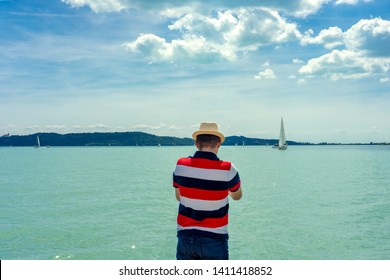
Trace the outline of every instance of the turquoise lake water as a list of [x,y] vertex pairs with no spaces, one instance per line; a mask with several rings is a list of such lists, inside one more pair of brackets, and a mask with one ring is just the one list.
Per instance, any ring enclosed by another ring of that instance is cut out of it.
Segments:
[[[178,206],[171,183],[173,169],[178,157],[193,155],[196,147],[98,147],[6,148],[2,147],[0,153],[0,259],[90,259],[95,260],[128,259],[132,260],[175,259],[176,247],[176,217]],[[300,260],[313,259],[319,260],[332,259],[369,260],[390,259],[390,146],[290,146],[285,152],[261,146],[229,147],[222,146],[218,155],[222,159],[232,161],[240,172],[244,195],[241,201],[230,201],[229,247],[231,259],[275,260],[296,259]]]

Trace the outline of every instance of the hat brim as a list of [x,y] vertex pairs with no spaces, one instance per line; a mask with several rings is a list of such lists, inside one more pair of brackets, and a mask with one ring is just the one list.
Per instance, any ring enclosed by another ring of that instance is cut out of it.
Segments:
[[223,134],[216,131],[208,131],[201,130],[197,131],[192,134],[192,137],[195,141],[198,135],[212,135],[216,136],[220,138],[222,144],[225,140],[225,138]]

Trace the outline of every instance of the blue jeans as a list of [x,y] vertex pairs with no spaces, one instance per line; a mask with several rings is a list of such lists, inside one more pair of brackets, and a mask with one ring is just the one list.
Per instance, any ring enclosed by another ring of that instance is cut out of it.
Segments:
[[191,236],[178,236],[177,252],[176,256],[177,260],[229,260],[228,247],[228,239],[218,239],[216,238],[193,235]]

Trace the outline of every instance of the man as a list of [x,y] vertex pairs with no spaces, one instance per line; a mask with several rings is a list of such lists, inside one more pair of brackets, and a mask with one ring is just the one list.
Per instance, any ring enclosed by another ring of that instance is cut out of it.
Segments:
[[178,226],[177,238],[178,236],[177,252],[176,256],[178,260],[204,259],[220,259],[224,260],[229,258],[228,251],[228,222],[229,196],[234,200],[239,200],[242,196],[242,192],[240,178],[236,169],[232,163],[225,161],[221,161],[217,156],[218,151],[225,138],[223,134],[218,131],[217,123],[202,122],[198,131],[194,132],[192,136],[198,150],[192,157],[184,158],[180,158],[177,163],[173,176],[173,185],[175,189],[176,198],[180,203],[177,220]]

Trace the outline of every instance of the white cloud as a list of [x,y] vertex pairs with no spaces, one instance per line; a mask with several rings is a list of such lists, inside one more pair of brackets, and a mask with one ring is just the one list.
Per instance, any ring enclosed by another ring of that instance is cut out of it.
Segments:
[[93,11],[97,13],[102,12],[118,12],[129,7],[126,2],[130,2],[129,1],[117,0],[60,0],[63,2],[70,5],[75,8],[79,8],[85,6],[89,6]]
[[163,128],[166,127],[166,124],[162,123],[158,125],[153,125],[141,124],[135,125],[131,127],[132,129],[139,130],[158,130]]
[[390,81],[390,78],[388,77],[383,77],[385,78],[381,78],[380,81],[381,83],[385,83]]
[[390,21],[382,20],[380,17],[368,20],[361,20],[345,32],[343,32],[338,28],[330,28],[326,30],[322,30],[318,36],[310,38],[310,34],[306,34],[302,39],[302,44],[324,44],[325,47],[332,48],[343,45],[345,49],[341,50],[334,50],[317,58],[310,59],[307,64],[299,69],[299,73],[305,75],[327,77],[333,80],[344,79],[357,79],[386,74],[390,69],[390,33]]
[[194,61],[207,63],[224,58],[227,60],[231,60],[236,57],[227,49],[213,42],[208,42],[204,37],[195,35],[186,35],[179,39],[168,42],[165,39],[153,34],[141,34],[135,41],[122,45],[128,50],[132,52],[142,53],[144,57],[145,57],[152,61]]
[[266,61],[261,65],[264,67],[269,67],[270,65],[269,61],[268,60]]
[[181,17],[169,25],[169,29],[178,32],[180,37],[169,42],[165,39],[153,34],[141,34],[135,41],[123,44],[129,51],[142,53],[148,60],[158,61],[193,61],[205,63],[221,60],[226,60],[231,61],[236,59],[239,54],[256,50],[262,46],[284,43],[294,40],[301,36],[295,23],[290,23],[276,12],[266,9],[240,9],[236,11],[219,11],[215,17],[192,13]]
[[299,73],[311,76],[319,76],[329,78],[332,80],[345,79],[358,79],[368,77],[377,74],[381,74],[388,71],[390,60],[385,61],[377,58],[372,58],[365,56],[363,52],[358,52],[347,50],[340,51],[338,50],[333,50],[333,51],[320,57],[309,60],[307,64],[299,69]]
[[346,4],[351,5],[355,5],[360,1],[358,0],[336,0],[335,3],[337,5]]
[[359,3],[360,2],[371,2],[375,0],[336,0],[335,3],[337,5],[355,5]]
[[333,49],[336,47],[342,46],[349,50],[366,52],[371,56],[390,56],[390,48],[388,47],[390,44],[390,21],[384,20],[380,18],[375,18],[371,19],[362,19],[345,32],[344,32],[338,27],[332,27],[322,30],[317,36],[313,36],[313,30],[307,31],[301,39],[301,45],[316,44],[320,44],[329,49]]
[[345,32],[344,38],[346,47],[351,50],[359,50],[367,52],[369,56],[390,56],[390,21],[384,20],[380,18],[373,18],[375,19],[364,20],[360,20],[357,24],[353,25],[350,29]]
[[96,129],[100,130],[101,129],[105,130],[108,129],[108,126],[103,124],[90,124],[92,125],[88,125],[87,128],[92,129]]
[[312,36],[313,34],[313,30],[309,30],[301,39],[301,43],[302,45],[313,44],[319,44],[323,45],[328,49],[332,49],[336,47],[344,44],[343,40],[344,36],[344,34],[342,30],[338,27],[331,27],[328,29],[322,30],[317,36],[313,37]]
[[286,2],[297,2],[298,5],[296,9],[293,13],[295,16],[304,17],[308,15],[313,14],[320,10],[323,5],[328,3],[331,1],[329,0],[303,0],[299,1],[283,1]]
[[183,128],[181,127],[179,127],[175,125],[171,125],[170,127],[169,125],[169,130],[179,130]]
[[294,40],[301,36],[301,35],[297,29],[297,24],[288,22],[285,18],[280,16],[278,12],[267,9],[257,9],[253,10],[247,9],[241,9],[237,14],[237,23],[231,31],[224,34],[224,36],[229,44],[234,46],[240,50],[250,51],[255,50],[262,46],[273,44],[280,44]]
[[267,69],[264,71],[260,72],[256,75],[254,76],[255,80],[271,79],[275,79],[276,77],[274,73],[271,69]]
[[64,125],[47,125],[44,127],[50,131],[54,131],[52,130],[56,131],[65,129],[67,127]]
[[237,1],[215,0],[204,1],[196,0],[118,0],[60,0],[63,2],[73,7],[81,7],[88,6],[95,12],[117,12],[130,9],[141,9],[166,15],[175,17],[195,11],[199,12],[208,13],[212,10],[236,9],[244,7],[251,8],[268,8],[283,12],[284,14],[302,17],[318,12],[322,6],[328,4],[332,0],[307,0],[293,1],[271,0],[264,0],[260,1],[246,0]]
[[134,42],[123,44],[127,49],[133,52],[138,52],[142,53],[145,57],[150,58],[160,58],[160,60],[168,60],[172,58],[173,49],[171,44],[167,43],[165,39],[157,36],[153,34],[141,34]]
[[291,61],[295,64],[300,64],[305,62],[299,59],[296,58]]

